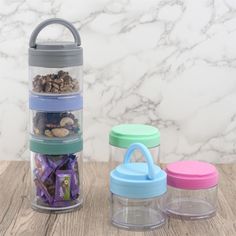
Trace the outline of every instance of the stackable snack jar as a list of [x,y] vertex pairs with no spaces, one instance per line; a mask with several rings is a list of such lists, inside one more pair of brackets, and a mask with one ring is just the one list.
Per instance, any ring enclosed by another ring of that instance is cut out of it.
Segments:
[[73,139],[65,141],[51,140],[42,140],[31,138],[30,142],[31,160],[31,182],[32,188],[31,192],[32,208],[41,212],[55,212],[53,213],[68,212],[74,210],[80,207],[83,201],[82,190],[82,166],[83,162],[82,157],[82,141],[79,139]]
[[[33,32],[30,39],[29,58],[30,91],[35,94],[51,96],[56,95],[66,95],[77,94],[82,92],[82,76],[83,54],[80,37],[75,27],[70,23],[64,20],[56,18],[46,20],[37,26]],[[59,24],[64,26],[69,29],[72,34],[74,38],[74,42],[62,42],[58,41],[54,42],[36,42],[38,35],[42,29],[51,24]]]
[[41,139],[59,139],[82,138],[82,118],[83,100],[81,94],[76,94],[68,96],[55,96],[51,97],[47,96],[41,96],[33,94],[30,94],[29,98],[30,118],[30,132],[32,136],[37,137]]
[[[153,160],[149,150],[142,143],[135,143],[130,145],[125,155],[123,164],[118,165],[115,169],[111,171],[110,176],[111,207],[111,220],[112,224],[118,227],[131,230],[149,230],[154,229],[164,224],[166,219],[165,214],[163,211],[163,206],[167,188],[166,183],[166,173],[153,163]],[[146,162],[129,162],[135,150],[141,151]]]
[[218,183],[219,175],[217,169],[211,164],[205,162],[193,161],[181,161],[169,164],[168,164],[166,168],[168,189],[166,201],[165,206],[165,212],[171,216],[180,217],[186,219],[201,219],[208,218],[215,215],[217,206],[217,195]]
[[[154,160],[154,163],[158,164],[160,160],[159,152],[160,146],[160,133],[158,129],[152,126],[141,124],[122,124],[113,127],[110,132],[109,137],[110,150],[109,161],[110,170],[114,169],[118,165],[123,162],[123,158],[125,154],[128,147],[133,143],[138,142],[144,144],[148,148],[151,153]],[[133,155],[133,161],[138,162],[143,162],[144,158],[139,151],[135,151]]]
[[[33,32],[30,39],[29,58],[29,66],[30,88],[29,100],[30,116],[30,134],[31,168],[32,190],[31,194],[32,202],[32,208],[42,212],[55,212],[55,213],[71,211],[81,206],[83,201],[82,192],[82,120],[83,105],[82,92],[82,75],[83,53],[81,46],[80,37],[75,27],[70,23],[61,19],[56,18],[45,21],[38,25]],[[59,24],[65,26],[72,34],[74,38],[74,42],[36,42],[38,35],[42,29],[51,24]]]

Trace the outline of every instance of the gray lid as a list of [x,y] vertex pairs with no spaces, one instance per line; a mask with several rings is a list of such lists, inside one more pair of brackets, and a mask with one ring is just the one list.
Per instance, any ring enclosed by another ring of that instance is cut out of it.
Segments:
[[[70,23],[62,19],[57,18],[53,18],[44,21],[37,26],[33,32],[30,39],[29,46],[29,65],[34,66],[52,68],[59,68],[75,66],[82,65],[83,63],[83,50],[81,46],[81,42],[79,34],[75,27]],[[41,30],[51,24],[60,24],[64,26],[69,29],[72,34],[74,38],[74,42],[44,42],[36,43],[36,39]]]

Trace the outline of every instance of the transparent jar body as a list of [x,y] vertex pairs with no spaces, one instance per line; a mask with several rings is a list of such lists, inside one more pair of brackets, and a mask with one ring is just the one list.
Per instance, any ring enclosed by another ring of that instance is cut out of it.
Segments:
[[211,217],[215,215],[217,207],[217,193],[218,185],[214,186],[214,187],[206,189],[192,190],[180,189],[168,186],[167,196],[165,202],[165,210],[168,215],[179,217],[186,219],[202,219]]
[[48,68],[42,67],[30,66],[29,69],[30,87],[30,91],[34,93],[34,94],[45,95],[49,96],[68,95],[82,93],[82,66],[78,66],[59,68]]
[[31,183],[32,187],[31,196],[32,208],[38,211],[47,213],[48,212],[52,212],[56,213],[73,211],[81,206],[83,201],[82,174],[83,166],[82,156],[82,152],[72,154],[60,155],[48,155],[31,152]]
[[153,198],[139,199],[132,199],[124,197],[111,193],[111,218],[112,224],[118,227],[130,230],[149,230],[154,229],[161,226],[165,223],[166,219],[166,215],[163,211],[163,207],[165,194],[161,196]]
[[[121,148],[114,146],[110,145],[109,162],[109,166],[110,170],[112,170],[117,166],[122,163],[123,163],[124,156],[127,150],[126,148]],[[160,146],[156,146],[156,147],[149,148],[149,152],[150,151],[153,158],[153,160],[155,164],[159,164],[160,160],[160,153],[159,155],[160,150]],[[145,160],[142,153],[138,150],[135,150],[133,154],[132,161],[135,162],[145,162]]]
[[82,136],[82,110],[63,112],[44,112],[40,111],[30,110],[30,134],[38,138],[49,139],[64,139],[80,137]]

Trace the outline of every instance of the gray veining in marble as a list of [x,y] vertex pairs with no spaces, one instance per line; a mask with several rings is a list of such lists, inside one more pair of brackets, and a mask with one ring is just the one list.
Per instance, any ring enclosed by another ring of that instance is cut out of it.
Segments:
[[[84,49],[84,138],[85,142],[84,153],[86,159],[107,160],[109,151],[108,138],[109,131],[112,126],[123,122],[152,124],[161,130],[161,161],[166,162],[182,159],[195,159],[218,162],[230,162],[236,160],[236,1],[230,0],[161,0],[119,0],[115,1],[109,0],[92,1],[58,0],[51,1],[27,0],[14,1],[0,0],[0,67],[1,71],[0,102],[0,159],[29,159],[29,153],[27,149],[28,136],[27,132],[28,120],[27,108],[28,90],[28,76],[27,53],[29,37],[34,27],[43,20],[52,17],[61,17],[72,22],[80,32]],[[51,38],[68,39],[72,36],[60,26],[46,28],[39,37],[46,39]]]

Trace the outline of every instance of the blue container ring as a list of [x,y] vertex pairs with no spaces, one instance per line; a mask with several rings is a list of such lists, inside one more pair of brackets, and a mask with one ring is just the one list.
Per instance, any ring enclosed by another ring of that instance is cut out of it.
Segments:
[[79,94],[73,95],[69,95],[49,96],[44,96],[32,94],[30,92],[29,99],[29,108],[32,110],[40,111],[53,112],[59,112],[70,111],[79,110],[83,108],[83,97]]

